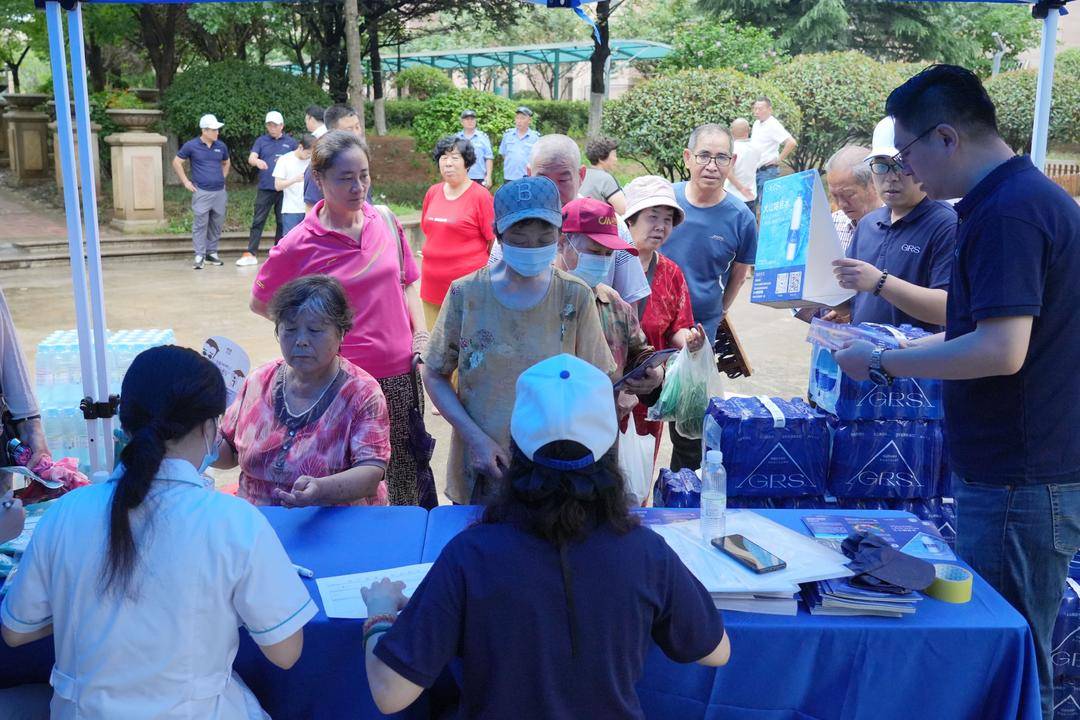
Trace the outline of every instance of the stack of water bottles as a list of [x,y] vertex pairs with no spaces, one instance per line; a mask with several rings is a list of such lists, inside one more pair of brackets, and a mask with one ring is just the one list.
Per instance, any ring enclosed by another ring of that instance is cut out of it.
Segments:
[[896,378],[887,386],[855,381],[843,374],[835,362],[831,351],[837,342],[858,337],[886,347],[897,347],[901,339],[912,341],[930,334],[906,324],[898,327],[866,323],[851,327],[814,320],[808,340],[813,347],[808,395],[818,408],[828,413],[832,440],[826,489],[842,508],[904,510],[934,523],[950,545],[955,540],[955,506],[951,498],[942,405],[942,382],[936,379]]
[[1070,563],[1069,576],[1052,638],[1052,656],[1054,675],[1054,716],[1056,720],[1080,720],[1080,553]]
[[[53,457],[76,457],[80,468],[84,473],[89,471],[89,448],[87,426],[79,407],[83,392],[79,342],[76,330],[59,330],[52,333],[38,344],[35,363],[36,375],[36,392],[48,444]],[[136,355],[151,347],[175,343],[175,333],[170,329],[137,329],[112,332],[106,331],[106,348],[109,394],[119,394],[124,375]]]

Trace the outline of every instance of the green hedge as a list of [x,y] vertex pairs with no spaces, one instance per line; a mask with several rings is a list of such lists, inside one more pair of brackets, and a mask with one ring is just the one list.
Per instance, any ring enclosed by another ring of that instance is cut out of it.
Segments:
[[[468,108],[477,112],[478,128],[488,135],[496,153],[503,132],[513,126],[517,104],[506,98],[476,90],[460,89],[425,101],[423,110],[415,117],[411,130],[416,142],[417,152],[431,152],[440,138],[458,132],[461,128],[460,113]],[[500,180],[501,162],[495,162],[496,180]]]
[[[798,104],[802,112],[803,125],[802,134],[792,133],[799,142],[791,164],[798,170],[822,166],[835,150],[853,141],[865,142],[869,140],[876,124],[884,117],[886,100],[890,92],[906,79],[891,68],[860,53],[851,52],[813,54],[800,56],[764,76],[779,87]],[[786,124],[786,118],[777,111],[777,116]]]
[[619,155],[638,160],[652,173],[663,175],[673,180],[688,179],[689,174],[682,160],[688,136],[697,125],[713,122],[729,125],[737,116],[752,119],[751,108],[754,98],[767,94],[772,100],[776,114],[793,134],[798,136],[802,126],[801,113],[795,103],[774,84],[728,69],[712,70],[689,70],[656,78],[638,85],[604,107],[604,132],[619,141]]
[[[1037,78],[1035,70],[1017,70],[998,74],[986,82],[985,86],[996,106],[999,129],[1003,138],[1017,152],[1026,152],[1030,150],[1032,135]],[[1048,143],[1080,143],[1080,73],[1074,74],[1068,61],[1054,73],[1048,139]]]
[[410,99],[417,100],[423,100],[452,91],[455,87],[453,82],[445,72],[436,68],[417,65],[401,70],[394,78],[396,86],[406,91]]
[[305,132],[304,115],[306,106],[314,103],[325,106],[332,104],[329,95],[305,78],[268,67],[234,60],[191,68],[178,76],[166,91],[162,100],[166,127],[178,135],[181,143],[200,134],[197,122],[202,114],[213,113],[224,124],[220,137],[229,147],[233,170],[250,182],[257,176],[258,170],[248,165],[246,159],[256,138],[265,132],[264,116],[271,109],[280,111],[285,119],[285,131],[295,136]]
[[534,112],[533,127],[543,134],[561,133],[577,137],[586,135],[588,120],[589,103],[585,101],[549,100],[532,100],[518,104],[524,104]]
[[[385,102],[386,121],[388,129],[410,130],[416,117],[426,106],[426,100],[402,99],[400,100],[389,100]],[[368,131],[374,132],[374,103],[370,101],[365,101],[365,126]]]

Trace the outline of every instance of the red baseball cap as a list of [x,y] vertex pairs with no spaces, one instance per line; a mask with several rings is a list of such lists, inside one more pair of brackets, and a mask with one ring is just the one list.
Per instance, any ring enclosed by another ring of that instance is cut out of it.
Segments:
[[636,256],[638,252],[635,247],[624,240],[619,234],[617,217],[611,205],[592,198],[578,198],[563,206],[562,213],[563,218],[562,233],[581,233],[603,246],[615,251],[624,250]]

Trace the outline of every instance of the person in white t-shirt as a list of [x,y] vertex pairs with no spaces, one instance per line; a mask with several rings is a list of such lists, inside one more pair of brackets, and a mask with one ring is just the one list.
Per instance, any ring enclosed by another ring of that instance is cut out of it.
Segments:
[[311,156],[316,139],[313,134],[305,134],[296,150],[282,156],[274,170],[275,188],[283,192],[282,216],[285,235],[302,221],[306,213],[306,208],[303,196],[303,184],[306,171],[310,164]]
[[795,139],[772,113],[772,102],[767,96],[761,96],[753,103],[752,110],[755,120],[751,134],[751,141],[761,152],[756,178],[757,195],[760,199],[763,184],[768,180],[778,177],[780,164],[784,163],[798,143]]
[[733,196],[743,201],[752,212],[756,212],[757,204],[757,191],[756,174],[761,155],[760,150],[750,141],[750,125],[745,118],[738,118],[729,126],[733,137],[733,147],[734,165],[726,180],[724,189]]

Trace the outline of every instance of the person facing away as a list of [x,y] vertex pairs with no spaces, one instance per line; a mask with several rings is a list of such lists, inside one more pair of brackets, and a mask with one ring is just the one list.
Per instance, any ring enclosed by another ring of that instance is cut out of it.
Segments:
[[225,384],[212,362],[190,349],[164,345],[139,353],[124,377],[119,421],[129,440],[110,481],[81,488],[58,499],[40,520],[0,611],[3,639],[12,647],[52,635],[56,657],[50,680],[53,690],[50,716],[56,720],[81,718],[246,720],[267,718],[256,698],[232,670],[242,625],[270,661],[287,670],[301,655],[304,625],[319,612],[267,519],[247,501],[217,491],[201,473],[215,460],[218,416],[225,410]]
[[757,167],[760,161],[761,150],[750,139],[750,124],[743,118],[738,118],[731,123],[731,131],[733,139],[733,153],[736,159],[725,181],[724,190],[744,202],[751,211],[756,213],[758,202],[756,178]]
[[889,95],[885,110],[895,121],[896,162],[934,199],[962,198],[955,206],[960,222],[948,298],[945,331],[902,349],[884,350],[859,342],[835,353],[842,370],[858,380],[868,377],[872,368],[881,382],[895,376],[944,379],[944,405],[950,465],[958,511],[956,551],[1026,618],[1033,632],[1044,718],[1053,718],[1053,662],[1050,645],[1069,563],[1080,545],[1080,376],[1075,370],[1080,366],[1080,284],[1080,205],[1023,156],[1017,156],[999,134],[995,106],[976,75],[959,66],[935,65],[912,77]]
[[536,363],[519,376],[510,428],[512,461],[494,505],[487,507],[480,523],[465,530],[447,544],[409,601],[402,595],[402,584],[384,579],[361,591],[368,609],[365,655],[368,681],[377,706],[386,714],[406,709],[455,657],[461,659],[462,718],[639,719],[645,717],[634,686],[642,675],[646,653],[654,642],[672,661],[717,667],[729,662],[730,643],[709,594],[662,539],[631,516],[614,449],[619,430],[609,376],[577,357],[561,354]]

